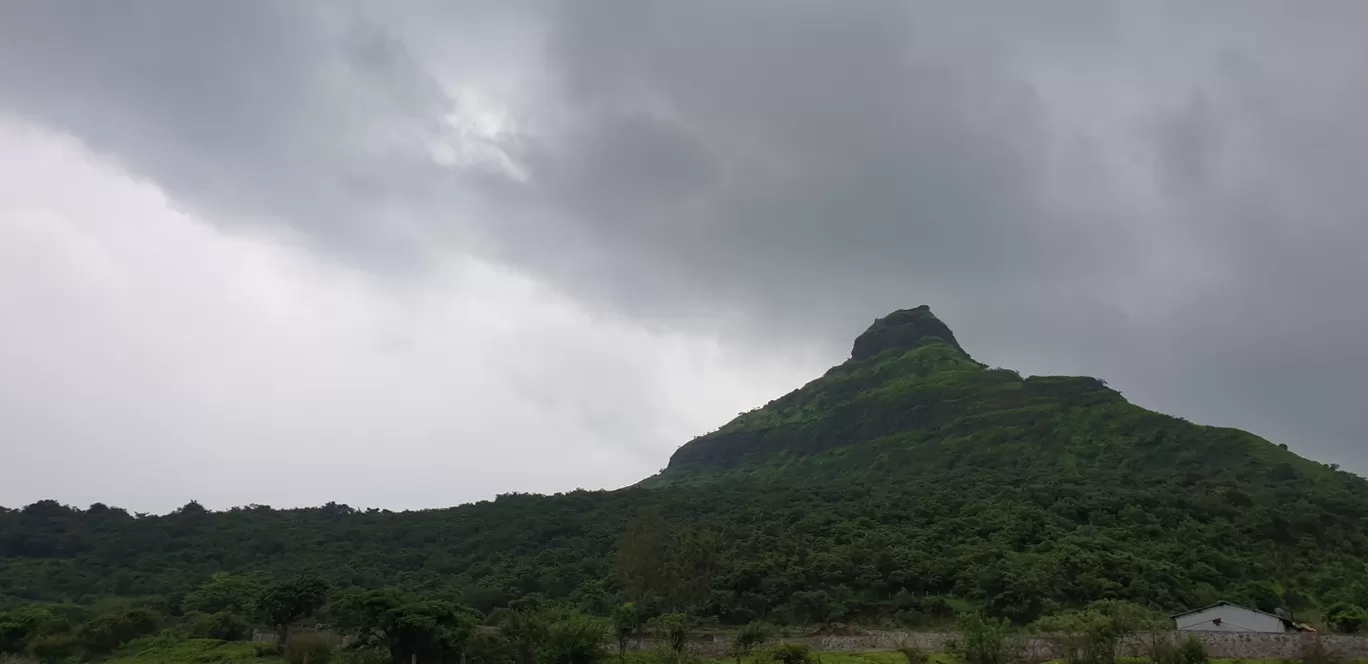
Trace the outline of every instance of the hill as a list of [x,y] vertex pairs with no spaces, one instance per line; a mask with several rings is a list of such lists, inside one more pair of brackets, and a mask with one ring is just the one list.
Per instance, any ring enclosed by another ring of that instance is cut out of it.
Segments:
[[455,508],[397,513],[336,505],[287,511],[255,506],[210,513],[194,503],[166,516],[136,516],[102,504],[79,510],[48,501],[0,512],[0,607],[32,602],[95,603],[134,596],[172,616],[183,610],[186,598],[222,570],[248,579],[308,574],[337,588],[394,586],[452,598],[485,612],[532,598],[603,614],[624,598],[681,608],[731,624],[762,617],[779,622],[929,620],[972,607],[1020,622],[1108,597],[1168,609],[1232,598],[1263,608],[1304,610],[1342,600],[1368,605],[1368,483],[1356,476],[1309,460],[1244,431],[1202,426],[1140,408],[1096,378],[1023,376],[976,362],[926,306],[884,316],[856,339],[850,359],[801,388],[680,447],[663,472],[625,490],[539,495],[514,494]]

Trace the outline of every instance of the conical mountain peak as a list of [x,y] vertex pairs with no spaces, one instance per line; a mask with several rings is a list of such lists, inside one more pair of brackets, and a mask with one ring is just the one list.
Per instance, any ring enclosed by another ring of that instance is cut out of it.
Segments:
[[943,343],[964,352],[949,327],[934,315],[926,304],[911,309],[897,310],[877,320],[855,340],[852,350],[852,358],[857,360],[873,357],[889,350],[908,350],[934,343]]

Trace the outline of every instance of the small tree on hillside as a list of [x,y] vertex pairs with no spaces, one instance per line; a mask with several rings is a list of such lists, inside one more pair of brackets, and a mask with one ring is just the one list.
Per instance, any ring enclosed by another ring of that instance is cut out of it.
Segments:
[[468,646],[476,632],[480,615],[472,609],[442,600],[412,598],[392,589],[370,591],[350,590],[339,594],[329,607],[333,628],[353,638],[354,648],[387,652],[392,664],[407,664],[415,658],[427,662],[456,661],[466,656]]
[[603,660],[606,654],[603,645],[609,627],[600,619],[574,614],[563,616],[549,624],[544,641],[538,651],[538,661],[542,664],[597,664]]
[[764,622],[751,622],[742,628],[734,637],[731,644],[731,653],[736,659],[737,664],[741,664],[743,657],[749,655],[756,649],[771,638],[774,632],[773,627]]
[[1362,626],[1368,621],[1368,613],[1361,607],[1355,604],[1344,602],[1338,602],[1327,609],[1325,616],[1327,622],[1338,632],[1349,634],[1357,633]]
[[640,613],[635,603],[629,602],[615,607],[611,614],[612,629],[617,646],[620,661],[624,659],[628,643],[639,633],[641,625]]
[[261,592],[257,598],[256,605],[257,613],[262,620],[277,630],[277,646],[283,650],[288,640],[289,629],[297,622],[314,614],[326,603],[328,596],[328,586],[320,580],[309,578],[300,578],[267,586]]
[[687,642],[687,633],[690,623],[688,615],[678,613],[671,613],[658,616],[651,623],[664,639],[669,649],[677,655],[684,652]]
[[955,645],[955,652],[965,664],[1007,664],[1015,658],[1016,642],[1012,637],[1009,622],[999,619],[987,619],[974,615],[963,617],[959,622],[959,638]]
[[811,664],[813,657],[810,647],[804,644],[783,643],[777,646],[770,652],[771,658],[780,664]]

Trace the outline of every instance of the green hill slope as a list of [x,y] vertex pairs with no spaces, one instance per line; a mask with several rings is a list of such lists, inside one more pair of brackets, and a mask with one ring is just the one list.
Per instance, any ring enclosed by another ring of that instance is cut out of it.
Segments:
[[[1136,407],[1096,378],[1022,376],[975,362],[931,311],[922,306],[882,318],[856,340],[851,358],[815,381],[680,447],[664,472],[628,489],[538,496],[522,494],[446,509],[399,513],[337,506],[291,510],[254,507],[209,513],[192,504],[171,515],[137,517],[103,505],[80,511],[48,501],[0,513],[0,606],[39,601],[94,602],[102,598],[141,596],[174,615],[185,595],[219,571],[265,576],[315,574],[337,587],[393,585],[453,597],[485,612],[530,595],[600,613],[624,597],[650,595],[621,574],[617,563],[625,531],[644,513],[661,515],[655,539],[690,553],[688,606],[698,614],[736,623],[763,616],[774,621],[923,619],[969,605],[1022,622],[1056,610],[1110,597],[1168,609],[1230,598],[1266,608],[1301,608],[1343,600],[1368,605],[1368,485],[1362,478],[1308,460],[1243,431],[1201,426]],[[636,527],[625,550],[641,550],[644,526]]]
[[932,470],[938,472],[964,466],[977,469],[1038,468],[1066,476],[1097,472],[1168,476],[1193,473],[1193,479],[1220,477],[1243,481],[1275,477],[1328,477],[1326,468],[1239,430],[1204,427],[1135,407],[1097,378],[1037,375],[1023,379],[1016,371],[990,368],[970,358],[947,327],[924,306],[882,317],[856,340],[850,359],[809,384],[684,445],[673,456],[665,473],[642,484],[651,486],[796,473],[809,479],[854,471],[897,477]]

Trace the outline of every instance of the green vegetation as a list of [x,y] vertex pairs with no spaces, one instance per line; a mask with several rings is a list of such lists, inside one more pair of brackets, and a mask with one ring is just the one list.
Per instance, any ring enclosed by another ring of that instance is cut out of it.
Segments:
[[249,643],[233,643],[210,639],[148,639],[131,643],[108,660],[108,664],[279,664],[280,658],[271,656],[264,656],[259,647]]
[[[581,648],[584,636],[597,633],[627,661],[626,644],[647,631],[669,634],[676,621],[735,628],[762,620],[775,624],[944,626],[971,614],[987,632],[1047,619],[1084,621],[1105,642],[1105,606],[1138,606],[1151,614],[1224,600],[1325,618],[1337,630],[1354,632],[1368,624],[1368,482],[1241,431],[1201,426],[1139,408],[1095,378],[1029,377],[983,365],[964,352],[948,328],[922,306],[882,318],[857,340],[852,358],[811,383],[679,448],[665,471],[629,489],[549,495],[511,494],[456,508],[397,513],[337,505],[283,511],[257,505],[210,513],[194,502],[166,516],[137,515],[98,503],[83,510],[48,501],[0,511],[0,650],[48,659],[99,658],[164,628],[185,638],[240,639],[253,627],[270,628],[284,639],[295,625],[331,624],[394,663],[410,656],[507,658],[511,664],[592,660],[602,653]],[[476,626],[498,625],[497,641]],[[986,650],[972,656],[988,664],[997,656]]]

